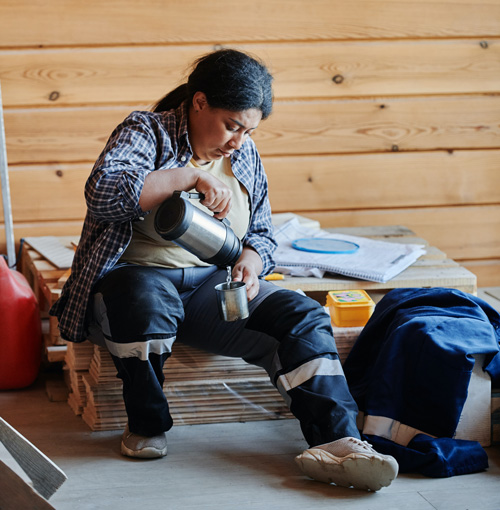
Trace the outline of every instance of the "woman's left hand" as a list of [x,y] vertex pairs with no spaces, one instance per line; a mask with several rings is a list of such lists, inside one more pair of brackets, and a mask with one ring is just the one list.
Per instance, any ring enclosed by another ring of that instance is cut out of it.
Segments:
[[260,283],[258,277],[262,270],[262,260],[256,251],[249,247],[244,247],[242,253],[242,254],[232,270],[232,275],[233,281],[242,281],[246,283],[247,289],[247,296],[249,301],[256,297],[259,291]]

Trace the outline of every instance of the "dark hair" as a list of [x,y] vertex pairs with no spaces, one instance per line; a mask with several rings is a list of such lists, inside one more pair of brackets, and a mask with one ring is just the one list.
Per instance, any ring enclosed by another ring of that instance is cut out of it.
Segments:
[[271,114],[273,97],[272,88],[272,76],[264,64],[248,54],[232,49],[221,49],[205,55],[195,61],[187,82],[170,92],[153,107],[153,111],[160,112],[176,108],[186,99],[191,100],[196,92],[202,92],[206,95],[209,106],[238,112],[250,109],[259,109],[262,113],[262,119],[266,119]]

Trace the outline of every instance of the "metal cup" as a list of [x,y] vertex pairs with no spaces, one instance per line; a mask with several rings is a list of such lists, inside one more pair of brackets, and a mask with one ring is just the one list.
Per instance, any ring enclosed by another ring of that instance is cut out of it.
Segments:
[[218,307],[221,320],[232,322],[241,319],[247,318],[249,314],[247,292],[245,283],[240,281],[223,282],[215,286]]

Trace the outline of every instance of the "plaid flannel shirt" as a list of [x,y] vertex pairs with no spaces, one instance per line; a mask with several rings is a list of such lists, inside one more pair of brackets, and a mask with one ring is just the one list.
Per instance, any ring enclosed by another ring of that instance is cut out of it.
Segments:
[[[96,162],[85,186],[87,210],[79,244],[75,255],[70,276],[62,291],[61,296],[51,309],[50,314],[58,317],[61,335],[66,340],[80,342],[86,340],[86,317],[93,285],[115,266],[131,240],[132,234],[132,222],[141,220],[150,212],[140,209],[139,198],[147,175],[154,170],[184,167],[192,156],[187,129],[187,106],[183,104],[175,110],[158,113],[143,111],[132,112],[112,133],[103,151]],[[247,139],[241,148],[233,153],[231,160],[234,175],[248,191],[251,205],[251,216],[249,228],[243,240],[243,244],[254,248],[263,260],[263,275],[271,271],[274,266],[272,255],[276,247],[273,237],[267,180],[260,157],[253,140]]]

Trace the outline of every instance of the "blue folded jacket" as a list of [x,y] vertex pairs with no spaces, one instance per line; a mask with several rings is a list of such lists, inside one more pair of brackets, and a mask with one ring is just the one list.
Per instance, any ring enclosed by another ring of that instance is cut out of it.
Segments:
[[[486,302],[476,297],[454,289],[436,288],[427,289],[407,288],[392,290],[378,303],[372,316],[360,335],[344,364],[344,369],[351,393],[366,418],[368,438],[381,453],[390,453],[399,461],[401,472],[415,471],[432,476],[448,476],[481,470],[487,468],[487,456],[478,442],[460,441],[453,439],[467,395],[468,387],[475,361],[474,355],[483,354],[485,361],[483,367],[489,374],[494,386],[500,385],[500,314]],[[468,457],[472,462],[462,462]]]

